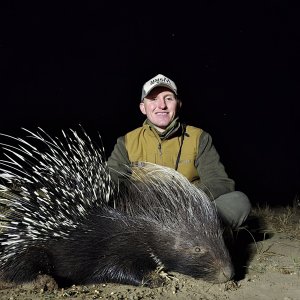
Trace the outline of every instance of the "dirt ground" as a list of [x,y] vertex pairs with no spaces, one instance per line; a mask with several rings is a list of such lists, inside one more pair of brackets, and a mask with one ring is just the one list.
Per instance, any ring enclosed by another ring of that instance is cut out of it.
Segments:
[[212,284],[176,273],[170,273],[176,277],[160,288],[137,287],[110,283],[87,286],[74,286],[64,289],[56,289],[54,285],[39,282],[18,286],[11,286],[0,282],[0,299],[18,300],[37,299],[128,299],[136,300],[143,299],[206,299],[210,300],[217,299],[236,299],[240,300],[253,299],[295,300],[300,298],[300,218],[299,207],[293,208],[287,207],[274,209],[266,208],[254,210],[254,215],[247,228],[240,230],[236,236],[236,247],[232,253],[236,270],[236,279],[225,284]]

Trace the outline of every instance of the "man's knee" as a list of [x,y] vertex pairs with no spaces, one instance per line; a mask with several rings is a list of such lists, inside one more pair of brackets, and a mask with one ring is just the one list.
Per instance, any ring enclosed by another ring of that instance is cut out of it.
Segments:
[[235,191],[228,194],[232,194],[233,198],[232,202],[233,201],[236,205],[239,205],[240,209],[248,216],[251,210],[251,204],[249,199],[247,196],[247,195],[240,191]]
[[243,192],[235,191],[222,195],[215,200],[216,206],[219,214],[224,223],[232,227],[232,228],[236,228],[242,225],[247,218],[251,210],[251,204],[247,196]]

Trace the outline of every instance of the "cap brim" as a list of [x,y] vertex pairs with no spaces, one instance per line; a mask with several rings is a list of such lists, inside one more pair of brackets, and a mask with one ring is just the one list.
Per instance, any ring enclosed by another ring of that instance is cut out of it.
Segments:
[[162,83],[160,83],[150,88],[147,92],[148,93],[143,94],[141,100],[142,100],[146,97],[147,97],[152,90],[158,87],[165,87],[169,89],[171,91],[176,95],[177,95],[177,91],[175,90],[169,85]]

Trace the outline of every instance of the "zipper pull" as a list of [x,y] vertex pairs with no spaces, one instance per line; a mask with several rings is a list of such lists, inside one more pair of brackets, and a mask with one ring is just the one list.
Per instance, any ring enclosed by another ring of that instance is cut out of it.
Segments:
[[159,143],[158,145],[158,149],[161,156],[162,154],[161,147],[162,149],[161,144],[162,143]]

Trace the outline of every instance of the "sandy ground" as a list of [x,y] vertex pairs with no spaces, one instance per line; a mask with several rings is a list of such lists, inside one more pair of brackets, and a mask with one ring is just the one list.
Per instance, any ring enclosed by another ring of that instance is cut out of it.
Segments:
[[75,286],[65,289],[56,289],[52,282],[41,281],[21,286],[11,286],[5,283],[0,284],[0,299],[7,299],[11,300],[22,299],[128,299],[136,300],[143,299],[236,299],[240,300],[247,299],[272,299],[289,300],[300,299],[300,228],[299,213],[283,208],[276,211],[271,211],[266,208],[263,212],[263,218],[267,219],[267,228],[257,230],[241,230],[236,237],[236,245],[232,255],[235,259],[236,279],[225,284],[212,284],[176,273],[170,273],[176,277],[160,288],[137,287],[110,283],[87,286]]

